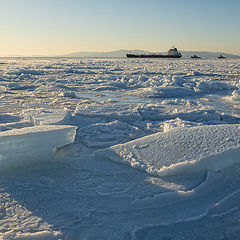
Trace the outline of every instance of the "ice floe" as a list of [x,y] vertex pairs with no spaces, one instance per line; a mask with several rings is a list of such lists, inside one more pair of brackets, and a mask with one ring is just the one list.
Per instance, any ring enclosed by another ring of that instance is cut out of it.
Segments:
[[154,134],[123,144],[116,145],[103,150],[96,151],[97,156],[100,156],[115,161],[127,164],[135,168],[144,170],[152,174],[162,176],[167,175],[190,174],[202,171],[213,170],[219,170],[223,168],[228,167],[236,163],[240,162],[239,156],[240,150],[240,125],[220,125],[216,126],[204,126],[188,128],[176,128],[167,132]]

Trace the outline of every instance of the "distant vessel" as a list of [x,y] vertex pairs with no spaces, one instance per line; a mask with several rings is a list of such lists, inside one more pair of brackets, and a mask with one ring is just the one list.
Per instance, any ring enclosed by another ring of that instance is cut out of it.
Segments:
[[221,53],[219,57],[218,55],[218,59],[226,59],[226,57],[224,57]]
[[181,58],[182,56],[183,55],[179,52],[178,52],[177,48],[173,48],[175,47],[172,48],[168,50],[168,54],[167,55],[159,54],[131,54],[132,53],[126,54],[127,58]]
[[196,55],[195,53],[193,56],[190,57],[193,58],[198,59],[202,57]]

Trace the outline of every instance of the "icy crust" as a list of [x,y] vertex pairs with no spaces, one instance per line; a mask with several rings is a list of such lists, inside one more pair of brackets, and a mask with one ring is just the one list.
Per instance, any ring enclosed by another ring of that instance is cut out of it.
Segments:
[[77,106],[75,111],[75,115],[87,117],[91,117],[93,118],[100,117],[111,120],[120,120],[128,122],[139,120],[142,120],[142,118],[139,111],[139,107],[140,105],[129,104],[125,105],[115,104],[110,104],[100,105],[94,104],[96,105],[89,105],[85,106],[83,105],[79,105]]
[[165,87],[156,87],[142,88],[128,92],[127,95],[131,95],[140,97],[149,98],[164,98],[181,97],[192,96],[196,93],[194,91],[180,87],[175,87],[167,86]]
[[239,90],[235,90],[232,92],[232,96],[230,96],[224,97],[225,100],[232,101],[240,101],[240,91]]
[[[182,99],[173,99],[169,100],[164,100],[149,104],[137,104],[139,103],[131,104],[109,104],[107,103],[103,105],[96,104],[88,105],[81,105],[77,106],[74,115],[83,117],[100,118],[107,120],[118,120],[126,122],[133,124],[137,122],[148,120],[153,121],[161,121],[175,119],[179,118],[186,121],[196,121],[200,122],[207,121],[223,121],[231,119],[226,119],[227,117],[218,112],[213,108],[205,104],[202,104],[198,101],[193,101]],[[232,116],[232,122],[234,119]]]
[[75,137],[76,131],[76,127],[74,126],[60,125],[62,126],[47,125],[42,126],[27,127],[20,129],[10,130],[8,131],[0,132],[0,171],[4,171],[4,170],[17,167],[23,165],[46,160],[52,157],[53,152],[57,147],[61,147],[68,144],[73,143]]
[[[202,165],[207,169],[201,159],[201,150],[210,169],[215,169],[217,164],[231,161],[233,153],[238,154],[237,132],[232,131],[228,144],[220,144],[221,148],[210,148],[207,144],[212,138],[214,146],[218,146],[217,138],[211,137],[204,146],[202,138],[194,137],[201,149],[185,146],[191,143],[190,139],[184,146],[180,139],[172,141],[173,137],[155,146],[157,154],[165,153],[170,163],[164,168],[174,174],[184,173],[179,176],[155,177],[127,166],[93,156],[93,147],[110,146],[162,131],[168,136],[174,133],[173,127],[189,127],[213,124],[239,123],[239,97],[240,63],[239,59],[213,60],[200,60],[194,61],[190,59],[167,60],[133,59],[69,59],[61,58],[41,59],[2,59],[6,64],[0,64],[0,130],[5,131],[15,128],[23,128],[29,125],[66,124],[78,126],[76,143],[70,147],[61,149],[54,157],[60,161],[50,161],[0,175],[0,239],[159,239],[239,239],[240,163],[220,171],[186,175],[200,170]],[[161,165],[149,160],[154,160],[150,141],[139,145],[135,152],[143,151],[144,159],[138,158],[130,147],[128,164],[134,164],[133,158],[140,162],[138,167],[158,175],[157,170],[162,169]],[[21,158],[27,165],[36,158],[25,154],[19,158],[11,152],[15,160],[10,162],[12,168]],[[34,145],[30,150],[26,147],[19,149],[27,153],[49,144],[50,132],[43,142]],[[174,157],[174,152],[170,147],[172,143],[186,153],[187,158],[181,157],[181,150],[178,158]],[[51,109],[67,109],[75,113],[69,120],[63,110],[56,111]],[[229,136],[224,133],[217,133],[220,143]],[[189,159],[179,172],[178,161]],[[231,95],[229,102],[219,98]],[[122,162],[121,158],[111,150],[115,158]],[[0,169],[8,161],[0,163]],[[129,149],[121,151],[127,155]],[[188,140],[183,133],[181,138]],[[211,160],[216,164],[210,167]],[[190,161],[199,160],[191,165]],[[14,136],[9,147],[14,143]],[[197,151],[191,155],[190,150]],[[171,174],[165,170],[164,175]]]
[[105,147],[113,145],[122,142],[135,139],[143,134],[141,130],[138,127],[132,126],[124,122],[122,122],[117,120],[112,122],[104,123],[100,123],[92,124],[89,126],[83,127],[80,129],[78,134],[83,142],[89,147]]
[[219,170],[240,162],[240,125],[227,125],[203,126],[188,128],[176,128],[165,133],[159,133],[148,136],[123,144],[116,145],[105,149],[96,151],[96,155],[115,161],[127,164],[135,168],[144,170],[152,174],[162,176],[184,174],[191,174],[202,171],[211,170]]
[[161,131],[167,131],[175,127],[188,127],[213,124],[239,123],[239,118],[217,112],[214,108],[208,106],[197,101],[181,99],[166,99],[161,101],[157,101],[149,104],[134,103],[128,104],[110,103],[85,105],[81,104],[76,107],[72,120],[79,126],[78,131],[78,136],[81,142],[82,142],[89,147],[110,147],[108,146],[119,144]]

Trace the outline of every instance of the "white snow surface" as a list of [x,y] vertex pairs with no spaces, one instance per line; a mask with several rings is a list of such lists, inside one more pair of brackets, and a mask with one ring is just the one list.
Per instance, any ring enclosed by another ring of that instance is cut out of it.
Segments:
[[217,171],[240,162],[240,125],[236,124],[234,125],[227,125],[205,126],[186,128],[175,128],[167,132],[153,134],[124,144],[113,146],[103,150],[96,151],[96,155],[115,161],[126,163],[135,168],[142,169],[152,174],[162,176],[168,175],[191,174],[203,171],[212,170]]
[[0,239],[77,240],[82,239],[97,240],[142,240],[146,239],[171,240],[239,239],[240,199],[239,129],[240,119],[239,95],[240,81],[240,59],[134,59],[120,58],[116,59],[76,58],[1,58],[0,65]]

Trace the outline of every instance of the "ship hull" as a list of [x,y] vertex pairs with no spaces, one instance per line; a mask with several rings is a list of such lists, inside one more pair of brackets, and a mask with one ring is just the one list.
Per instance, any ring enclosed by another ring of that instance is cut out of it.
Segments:
[[183,55],[170,56],[172,55],[167,55],[151,54],[126,54],[127,58],[181,58],[182,56]]

